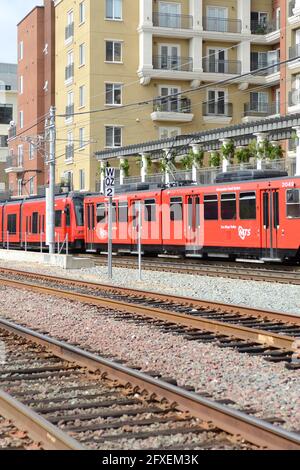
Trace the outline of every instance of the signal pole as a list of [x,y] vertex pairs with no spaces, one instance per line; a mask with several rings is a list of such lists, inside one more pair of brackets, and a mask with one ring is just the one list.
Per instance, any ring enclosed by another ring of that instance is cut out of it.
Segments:
[[47,197],[47,211],[46,215],[47,235],[47,239],[49,246],[49,254],[55,254],[55,147],[56,135],[55,112],[55,107],[51,105],[50,111],[49,134],[49,157],[48,161],[49,167],[49,187]]

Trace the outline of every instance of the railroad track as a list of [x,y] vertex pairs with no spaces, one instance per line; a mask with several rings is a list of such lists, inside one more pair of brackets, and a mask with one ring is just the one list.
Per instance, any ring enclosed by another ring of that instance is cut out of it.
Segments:
[[[206,262],[201,260],[196,262],[189,259],[181,261],[154,259],[143,258],[143,269],[149,271],[156,271],[169,272],[207,276],[214,277],[224,277],[234,279],[252,280],[256,281],[273,282],[284,284],[300,285],[300,270],[295,266],[280,266],[280,268],[268,267],[261,265],[254,266],[248,263],[241,266],[237,263],[232,263],[228,262],[227,265],[213,262]],[[113,262],[113,267],[120,268],[136,269],[137,265],[137,259],[130,257],[123,258],[118,257],[114,257]],[[91,257],[97,266],[104,266],[108,263],[104,256],[88,254],[83,257]]]
[[216,345],[223,348],[235,348],[238,352],[260,355],[269,361],[274,362],[284,361],[289,369],[300,369],[300,364],[292,360],[297,351],[296,341],[300,336],[300,316],[281,313],[188,298],[160,294],[144,291],[75,280],[3,268],[0,268],[0,284],[12,287],[29,289],[37,293],[41,293],[105,308],[108,314],[121,321],[147,322],[166,332],[179,334],[192,341],[212,342]]
[[0,322],[0,338],[6,349],[6,360],[0,371],[0,414],[14,421],[19,428],[26,429],[31,438],[39,441],[44,449],[123,449],[222,449],[251,449],[256,448],[281,449],[300,449],[300,436],[222,403],[215,402],[174,384],[152,372],[144,373],[62,342],[3,319]]

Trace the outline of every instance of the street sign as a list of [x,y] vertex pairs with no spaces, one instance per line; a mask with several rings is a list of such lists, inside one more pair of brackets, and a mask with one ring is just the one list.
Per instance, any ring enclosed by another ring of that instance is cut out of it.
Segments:
[[115,168],[111,168],[109,167],[105,169],[105,196],[108,197],[112,197],[114,196],[115,188]]

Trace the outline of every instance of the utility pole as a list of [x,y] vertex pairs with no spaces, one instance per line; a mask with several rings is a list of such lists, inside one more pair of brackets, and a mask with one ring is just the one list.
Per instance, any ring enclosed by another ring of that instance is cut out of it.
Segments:
[[49,129],[49,157],[48,161],[49,167],[49,188],[47,194],[47,211],[46,215],[47,235],[47,241],[49,245],[49,253],[54,255],[55,251],[55,147],[56,135],[55,112],[55,107],[51,106],[50,110]]

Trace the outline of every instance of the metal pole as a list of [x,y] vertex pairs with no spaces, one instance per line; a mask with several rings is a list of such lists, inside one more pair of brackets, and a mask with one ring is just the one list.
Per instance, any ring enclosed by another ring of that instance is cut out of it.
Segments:
[[66,234],[66,253],[68,256],[69,252],[69,245],[68,234]]
[[138,262],[139,276],[139,280],[142,280],[142,243],[141,245],[142,237],[142,205],[140,200],[138,207]]
[[111,280],[112,278],[112,197],[109,197],[108,210],[108,276]]
[[25,250],[27,253],[27,232],[25,232]]
[[49,161],[48,159],[49,167],[49,211],[48,215],[49,217],[47,221],[48,227],[48,233],[49,251],[50,255],[55,253],[55,147],[56,135],[55,112],[55,107],[51,106],[50,110],[49,141],[50,139],[49,156]]
[[57,237],[57,253],[60,254],[60,235],[58,232]]
[[42,247],[42,232],[40,232],[40,250],[41,254],[43,250]]

